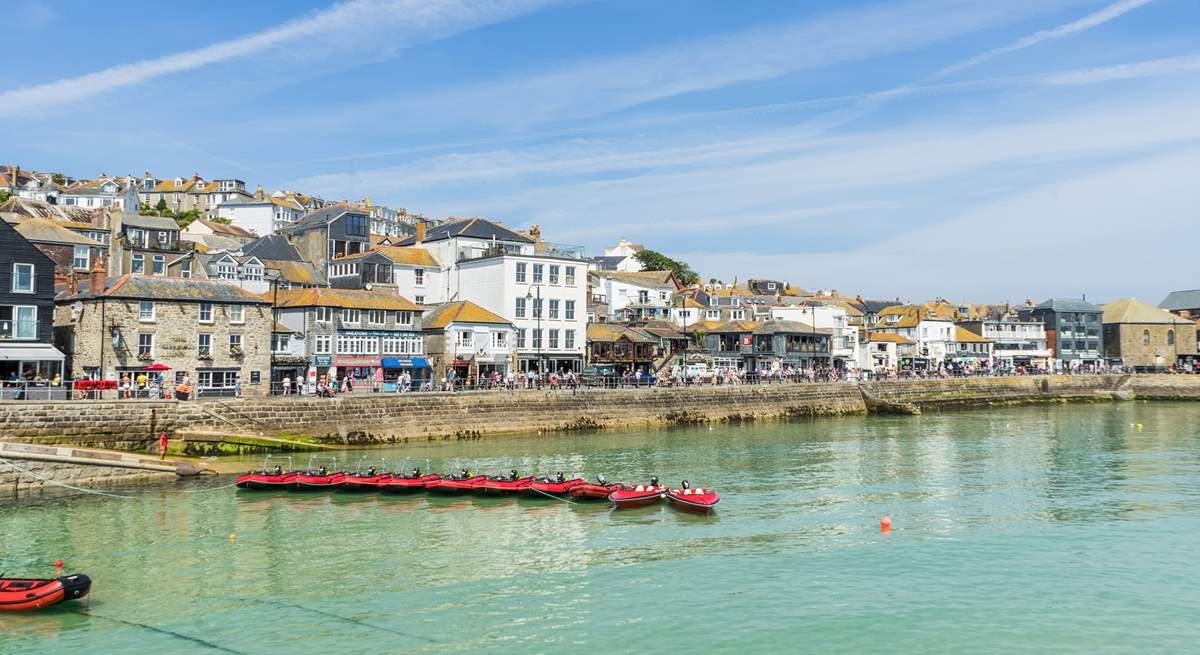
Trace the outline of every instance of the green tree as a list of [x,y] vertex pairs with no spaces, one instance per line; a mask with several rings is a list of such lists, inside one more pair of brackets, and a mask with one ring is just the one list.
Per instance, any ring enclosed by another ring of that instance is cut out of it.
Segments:
[[138,214],[144,216],[158,215],[158,211],[150,206],[149,203],[140,203],[138,209]]
[[646,271],[671,271],[679,282],[685,286],[695,284],[699,279],[698,274],[686,263],[672,259],[656,251],[647,249],[636,253],[635,257]]
[[167,209],[167,203],[165,198],[160,198],[158,202],[156,203],[155,208],[158,211],[160,215],[166,215],[162,213]]
[[58,173],[52,174],[52,179],[53,183],[60,185],[67,185],[67,179],[64,174]]
[[229,218],[217,215],[209,219],[211,222],[216,223],[228,225],[232,224],[232,222]]
[[10,192],[6,190],[0,190],[0,203],[6,202],[10,197]]

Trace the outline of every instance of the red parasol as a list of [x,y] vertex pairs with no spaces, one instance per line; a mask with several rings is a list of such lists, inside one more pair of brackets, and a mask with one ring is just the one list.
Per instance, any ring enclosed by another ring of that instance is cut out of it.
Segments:
[[154,363],[144,368],[143,370],[148,371],[162,371],[171,370],[171,367],[161,363]]

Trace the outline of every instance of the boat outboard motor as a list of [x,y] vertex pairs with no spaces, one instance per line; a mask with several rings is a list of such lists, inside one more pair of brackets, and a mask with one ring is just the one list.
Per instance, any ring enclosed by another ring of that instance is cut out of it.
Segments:
[[681,484],[682,489],[689,489],[690,487],[688,480],[683,480]]
[[327,475],[327,471],[326,467],[323,465],[319,467],[318,471],[318,475],[323,477]]
[[468,471],[466,468],[462,468],[460,472],[461,479],[466,479],[470,476],[468,476]]
[[605,476],[601,474],[597,476],[597,480],[600,486],[608,486],[609,482]]
[[274,468],[274,475],[281,475],[282,473],[282,468],[281,466],[277,464]]
[[650,481],[650,485],[654,487],[660,486],[659,485],[659,479],[656,477],[651,477]]
[[419,467],[413,467],[412,472],[412,478],[419,478],[420,476],[420,471]]
[[518,476],[518,472],[514,469],[510,471],[510,480],[514,481],[517,480]]
[[370,477],[374,477],[376,474],[376,467],[372,466],[370,468],[369,466],[367,473],[369,478]]
[[557,473],[556,480],[557,483],[561,483],[565,482],[565,477],[564,475],[561,471]]

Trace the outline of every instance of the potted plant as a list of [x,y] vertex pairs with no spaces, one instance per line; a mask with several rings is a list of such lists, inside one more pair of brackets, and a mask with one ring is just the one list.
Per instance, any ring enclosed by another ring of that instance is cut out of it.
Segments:
[[152,354],[148,351],[143,351],[138,353],[138,359],[142,361],[149,361],[153,359]]
[[198,352],[198,358],[207,360],[212,358],[211,353],[209,349],[200,349]]
[[230,346],[229,351],[230,356],[237,357],[243,354],[241,347],[237,346]]

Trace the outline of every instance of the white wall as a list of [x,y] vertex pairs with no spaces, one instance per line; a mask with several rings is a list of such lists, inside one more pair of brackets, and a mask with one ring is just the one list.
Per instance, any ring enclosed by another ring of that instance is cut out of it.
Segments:
[[232,203],[219,205],[217,209],[217,215],[229,219],[233,225],[251,231],[260,236],[264,236],[272,233],[272,226],[273,206],[269,203],[263,203],[243,204]]

